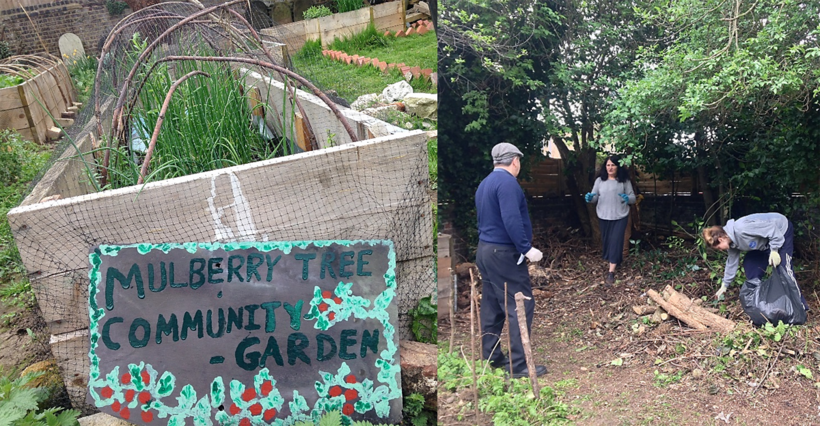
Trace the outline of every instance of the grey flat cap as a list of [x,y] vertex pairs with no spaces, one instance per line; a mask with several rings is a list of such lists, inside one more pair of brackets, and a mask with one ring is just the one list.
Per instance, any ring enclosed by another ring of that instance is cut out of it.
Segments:
[[512,157],[517,156],[523,157],[523,153],[515,146],[509,143],[504,142],[495,145],[492,150],[491,154],[494,162],[499,162],[511,159]]

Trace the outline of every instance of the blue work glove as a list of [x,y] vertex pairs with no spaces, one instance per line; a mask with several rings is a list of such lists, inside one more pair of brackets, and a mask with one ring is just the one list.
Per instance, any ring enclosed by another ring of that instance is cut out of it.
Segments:
[[622,194],[617,194],[622,198],[623,202],[622,200],[623,203],[628,203],[629,199],[628,195],[624,193],[620,193]]
[[597,194],[589,192],[585,196],[585,200],[588,204],[589,203],[593,200],[593,197]]

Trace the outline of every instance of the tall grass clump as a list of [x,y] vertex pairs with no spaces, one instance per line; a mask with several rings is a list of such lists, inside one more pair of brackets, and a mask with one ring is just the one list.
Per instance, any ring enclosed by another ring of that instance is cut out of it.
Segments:
[[[182,61],[159,64],[148,76],[138,96],[138,101],[130,117],[131,138],[128,145],[110,148],[109,180],[111,189],[137,184],[142,163],[167,93],[176,79],[196,69],[208,73],[208,77],[200,75],[187,79],[174,92],[164,118],[144,182],[163,180],[292,154],[294,148],[288,140],[260,130],[258,125],[253,125],[249,99],[242,86],[244,76],[233,70],[228,62],[209,62]],[[192,49],[187,55],[212,56],[213,52],[201,46]],[[143,80],[151,64],[145,64],[136,81]],[[260,108],[270,108],[264,102]]]
[[389,46],[389,42],[386,36],[379,32],[371,22],[363,31],[340,39],[335,39],[328,48],[334,50],[338,50],[348,52],[357,52],[362,50]]
[[362,7],[363,7],[364,3],[362,0],[336,0],[336,7],[338,12],[341,13],[357,10]]

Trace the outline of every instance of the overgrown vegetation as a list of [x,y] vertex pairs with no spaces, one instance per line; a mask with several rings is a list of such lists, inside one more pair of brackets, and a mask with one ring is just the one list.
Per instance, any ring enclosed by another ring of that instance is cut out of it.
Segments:
[[2,40],[0,40],[0,59],[4,59],[9,57],[13,55],[14,53],[12,50],[8,41]]
[[357,10],[364,6],[364,2],[361,0],[335,0],[336,9],[340,13],[342,13]]
[[[292,59],[296,70],[321,88],[336,90],[341,97],[351,102],[362,95],[370,93],[380,93],[388,85],[401,81],[403,77],[399,70],[391,70],[386,74],[371,66],[358,67],[342,63],[323,56],[320,41],[308,41]],[[358,54],[389,62],[398,63],[402,62],[408,65],[437,70],[436,35],[431,32],[423,35],[404,38],[387,37],[378,33],[372,25],[363,32],[341,40],[337,39],[327,49],[343,51],[349,54]],[[415,92],[436,93],[436,87],[423,79],[413,79],[410,83]]]
[[425,401],[424,396],[418,393],[413,393],[404,396],[403,403],[403,425],[412,426],[424,426],[437,424],[436,420],[436,412],[425,409],[424,405]]
[[58,407],[42,409],[38,405],[49,397],[49,389],[31,385],[33,380],[40,377],[43,373],[31,373],[15,379],[0,373],[0,424],[6,425],[33,426],[73,426],[78,425],[77,417],[81,414],[76,410],[64,410]]
[[23,77],[15,75],[4,74],[0,74],[0,88],[12,87],[20,84],[24,82],[25,80]]
[[2,130],[0,134],[0,297],[6,305],[21,307],[30,307],[33,302],[33,295],[18,251],[13,239],[10,227],[6,216],[9,211],[18,204],[29,183],[45,165],[51,154],[45,147],[23,140],[18,133],[10,130]]
[[64,54],[66,64],[70,75],[78,96],[78,102],[86,104],[93,88],[98,65],[96,57],[89,55],[84,56],[76,54],[76,50],[74,55]]
[[309,19],[313,19],[332,15],[333,13],[329,8],[323,5],[316,6],[310,6],[307,10],[303,12],[303,17],[305,20]]
[[124,10],[128,8],[128,4],[122,1],[114,0],[106,0],[105,5],[109,15],[114,16],[121,16]]
[[[529,380],[525,378],[510,380],[508,385],[503,371],[478,363],[478,373],[479,411],[492,415],[493,424],[517,426],[564,424],[568,422],[567,416],[571,413],[568,406],[560,400],[555,390],[548,386],[541,387],[539,399],[534,398]],[[450,392],[458,392],[473,387],[471,368],[460,354],[439,350],[438,361],[438,377],[440,389]],[[470,397],[462,415],[467,416],[474,408]]]
[[419,300],[417,307],[409,310],[408,313],[412,321],[411,326],[411,330],[416,340],[423,343],[434,343],[438,341],[437,336],[437,305],[432,303],[430,295]]

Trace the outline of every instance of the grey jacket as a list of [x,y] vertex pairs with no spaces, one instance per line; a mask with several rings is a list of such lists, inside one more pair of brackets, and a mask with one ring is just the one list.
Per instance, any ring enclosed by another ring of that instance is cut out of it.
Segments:
[[[628,179],[624,182],[619,182],[614,179],[609,179],[603,182],[600,178],[596,178],[592,191],[595,195],[593,196],[592,203],[597,203],[596,209],[597,215],[600,219],[609,220],[617,220],[626,217],[629,213],[629,208],[628,204],[635,204],[636,199],[631,182]],[[617,194],[626,193],[629,199],[628,203],[623,203],[622,198]]]
[[729,220],[723,228],[731,240],[722,284],[725,288],[734,280],[739,264],[740,252],[755,250],[764,251],[771,250],[779,250],[784,244],[784,237],[789,225],[788,219],[780,213],[759,213],[746,216],[736,220]]

